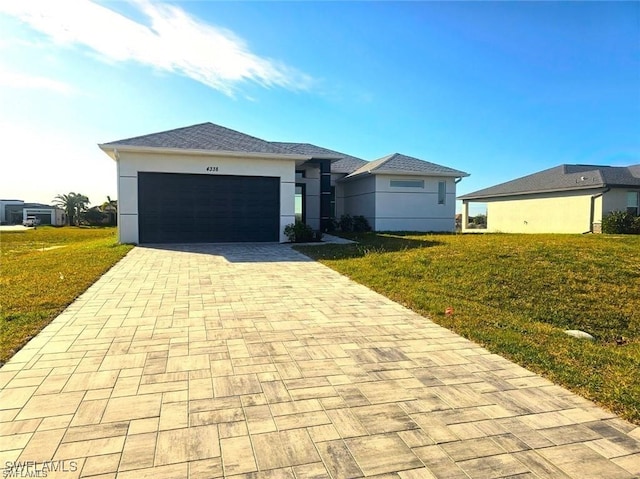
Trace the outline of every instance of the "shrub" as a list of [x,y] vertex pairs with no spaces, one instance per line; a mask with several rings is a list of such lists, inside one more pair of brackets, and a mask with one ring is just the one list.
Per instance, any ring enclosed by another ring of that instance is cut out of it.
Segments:
[[338,222],[339,227],[342,232],[352,232],[353,230],[353,218],[348,214],[343,214]]
[[108,220],[108,216],[97,207],[92,207],[82,213],[82,222],[87,224],[91,226],[95,226],[104,225]]
[[312,228],[306,224],[300,221],[296,221],[294,224],[290,224],[284,227],[284,231],[285,237],[286,235],[290,242],[297,243],[309,242],[314,240],[314,232]]
[[622,211],[612,211],[602,218],[602,232],[606,234],[640,234],[640,217],[636,217],[628,212]]
[[329,232],[334,232],[338,230],[339,226],[339,225],[338,221],[334,218],[329,218],[331,219],[327,222],[326,231]]
[[363,216],[359,215],[360,216],[354,216],[353,219],[353,231],[356,232],[366,232],[371,231],[371,227],[367,219]]
[[371,231],[371,227],[368,221],[364,216],[360,215],[352,216],[348,214],[343,214],[338,222],[341,232],[366,232]]

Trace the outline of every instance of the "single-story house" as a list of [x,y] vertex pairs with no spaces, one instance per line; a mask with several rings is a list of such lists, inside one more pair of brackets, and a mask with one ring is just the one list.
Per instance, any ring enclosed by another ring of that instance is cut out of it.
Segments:
[[532,233],[577,233],[600,232],[602,219],[609,212],[617,210],[627,211],[636,215],[640,214],[640,164],[624,167],[565,164],[458,197],[463,203],[463,232],[467,227],[469,203],[476,202],[487,203],[487,232]]
[[332,219],[345,214],[365,216],[375,230],[454,231],[456,185],[467,173],[396,153],[372,162],[306,143],[269,142],[210,122],[172,130],[101,144],[100,148],[117,162],[119,241],[129,243],[165,243],[258,241],[269,242],[285,242],[284,227],[298,219],[317,229],[327,231]]
[[22,200],[8,199],[2,199],[0,202],[0,224],[21,224],[29,217],[34,217],[40,220],[40,225],[48,225],[61,226],[65,224],[66,220],[66,215],[64,211],[58,207],[39,203],[26,203]]

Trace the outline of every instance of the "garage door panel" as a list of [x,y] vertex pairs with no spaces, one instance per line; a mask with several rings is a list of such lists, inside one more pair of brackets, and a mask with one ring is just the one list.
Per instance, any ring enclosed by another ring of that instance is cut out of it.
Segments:
[[280,191],[280,179],[272,177],[212,176],[204,175],[141,172],[138,177],[139,213],[139,229],[140,243],[258,241],[279,241]]

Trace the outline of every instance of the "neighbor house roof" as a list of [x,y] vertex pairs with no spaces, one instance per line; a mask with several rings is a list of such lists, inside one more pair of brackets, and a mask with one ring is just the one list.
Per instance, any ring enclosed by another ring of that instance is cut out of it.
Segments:
[[516,195],[600,188],[613,187],[640,187],[640,164],[627,167],[621,167],[586,165],[572,165],[564,164],[559,166],[467,194],[458,198],[463,200],[476,199],[486,199]]
[[110,142],[100,145],[101,148],[136,147],[195,150],[225,151],[236,152],[280,154],[292,154],[292,152],[270,142],[227,128],[208,122],[177,129]]
[[439,176],[462,177],[470,176],[468,173],[398,153],[394,153],[374,161],[368,162],[347,176],[346,178],[351,178],[359,175],[368,174],[389,174],[412,175],[430,175]]
[[313,157],[337,159],[337,161],[333,161],[331,165],[331,171],[334,173],[351,173],[369,162],[353,156],[307,143],[273,142],[274,144],[287,149],[294,153],[312,156]]

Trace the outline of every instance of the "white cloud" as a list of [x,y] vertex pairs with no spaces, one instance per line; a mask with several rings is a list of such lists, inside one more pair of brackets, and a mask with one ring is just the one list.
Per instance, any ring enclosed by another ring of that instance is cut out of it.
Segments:
[[152,3],[146,0],[135,1],[133,5],[146,17],[148,25],[137,22],[103,6],[86,0],[23,0],[10,2],[0,2],[0,12],[14,16],[62,45],[79,45],[87,47],[96,52],[104,60],[117,62],[134,61],[160,70],[184,75],[233,97],[241,82],[252,81],[266,87],[276,86],[294,90],[303,90],[310,87],[312,80],[309,76],[280,62],[261,57],[251,52],[245,42],[229,30],[204,23],[178,7],[162,3]]
[[46,77],[30,75],[16,72],[9,71],[0,67],[0,87],[23,89],[34,89],[47,90],[59,93],[66,94],[71,94],[73,89],[69,84]]

